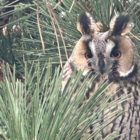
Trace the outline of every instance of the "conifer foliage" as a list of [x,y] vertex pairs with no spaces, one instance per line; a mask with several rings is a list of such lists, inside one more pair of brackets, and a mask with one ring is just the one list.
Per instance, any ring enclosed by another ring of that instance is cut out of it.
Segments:
[[[132,16],[135,24],[134,28],[129,35],[134,41],[139,50],[140,42],[139,34],[140,28],[140,15],[139,0],[77,0],[31,0],[21,1],[0,0],[0,29],[3,30],[0,34],[0,58],[1,62],[0,73],[4,80],[0,82],[0,139],[5,140],[66,140],[91,139],[93,136],[96,140],[100,138],[100,131],[117,117],[123,114],[122,110],[110,115],[110,117],[102,124],[102,112],[123,102],[127,97],[125,96],[118,100],[113,101],[111,105],[107,101],[112,97],[106,96],[102,93],[110,86],[107,82],[100,86],[100,87],[90,99],[85,102],[82,102],[87,87],[90,83],[85,79],[82,84],[80,81],[82,75],[81,71],[73,73],[64,90],[61,90],[61,69],[63,65],[68,58],[76,42],[82,35],[76,30],[76,24],[78,15],[84,11],[90,12],[94,16],[95,20],[103,23],[104,31],[109,30],[109,22],[116,12],[127,12]],[[87,131],[91,124],[96,126],[98,124],[92,135],[85,135],[86,130]],[[116,136],[114,132],[105,139],[109,140]],[[2,23],[5,16],[8,20]],[[91,77],[90,81],[94,80],[95,77]],[[101,102],[103,103],[99,106],[97,105]],[[16,76],[20,74],[20,78]],[[96,111],[92,112],[94,108]]]

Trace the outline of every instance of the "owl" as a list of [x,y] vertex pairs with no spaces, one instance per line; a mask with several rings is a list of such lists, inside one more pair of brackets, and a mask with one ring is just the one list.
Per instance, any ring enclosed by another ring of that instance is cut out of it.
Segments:
[[70,57],[64,66],[62,72],[62,88],[64,88],[69,78],[73,72],[74,68],[78,70],[82,70],[84,78],[89,72],[93,77],[97,72],[98,74],[97,78],[91,83],[90,90],[87,89],[86,98],[90,98],[98,88],[103,81],[107,80],[113,84],[109,87],[108,91],[112,91],[111,94],[115,96],[110,100],[118,99],[122,94],[132,94],[132,98],[130,98],[122,103],[120,107],[125,110],[125,113],[110,124],[102,131],[102,138],[104,138],[110,133],[116,131],[119,136],[114,140],[140,140],[140,99],[139,101],[140,93],[140,73],[137,48],[130,38],[126,34],[132,29],[133,25],[131,18],[128,14],[117,14],[110,22],[110,28],[107,32],[103,32],[103,27],[101,23],[96,23],[93,17],[88,13],[84,13],[79,16],[77,25],[77,29],[81,32],[82,36],[81,37],[75,46]]

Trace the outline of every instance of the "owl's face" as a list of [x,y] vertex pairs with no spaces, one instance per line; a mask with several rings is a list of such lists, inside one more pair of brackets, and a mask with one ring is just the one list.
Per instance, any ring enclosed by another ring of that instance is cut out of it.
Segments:
[[[118,23],[120,23],[120,17],[117,17],[113,27],[109,31],[105,32],[99,32],[99,30],[95,29],[95,24],[93,29],[91,29],[91,25],[92,24],[88,23],[86,28],[85,22],[83,26],[81,22],[80,21],[81,26],[82,26],[80,31],[83,33],[84,31],[84,34],[78,42],[75,47],[72,56],[71,55],[74,64],[77,68],[83,70],[83,75],[86,75],[88,72],[93,71],[98,73],[102,75],[108,76],[113,75],[117,77],[128,77],[134,70],[136,65],[137,53],[138,55],[137,50],[134,44],[128,36],[124,35],[121,35],[131,30],[126,29],[128,28],[128,24],[130,24],[130,20],[125,19],[121,27]],[[87,18],[83,16],[87,16],[89,18],[86,14],[81,17],[82,18]],[[86,19],[87,22],[90,22],[92,20]],[[127,18],[129,17],[124,17]],[[118,30],[115,29],[117,28]]]

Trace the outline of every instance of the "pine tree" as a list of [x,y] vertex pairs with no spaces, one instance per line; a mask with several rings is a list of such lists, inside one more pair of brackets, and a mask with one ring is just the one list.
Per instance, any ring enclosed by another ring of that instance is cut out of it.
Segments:
[[[81,105],[80,106],[85,90],[89,83],[88,84],[85,78],[84,82],[78,85],[83,72],[74,73],[68,83],[64,91],[61,91],[61,76],[60,74],[62,66],[70,55],[71,51],[75,45],[75,42],[82,36],[76,29],[77,16],[84,11],[89,12],[94,16],[95,20],[103,23],[104,31],[109,30],[109,22],[116,12],[126,12],[132,15],[135,25],[135,27],[129,35],[134,41],[137,47],[139,48],[140,15],[139,0],[72,0],[42,0],[38,1],[36,0],[28,1],[1,0],[0,3],[1,8],[0,23],[6,16],[8,19],[4,24],[0,24],[1,28],[5,31],[4,35],[1,31],[0,38],[0,58],[3,63],[0,68],[3,72],[3,79],[0,83],[0,139],[7,140],[9,139],[14,140],[58,140],[77,140],[84,137],[84,132],[88,129],[91,124],[96,124],[101,121],[100,117],[103,110],[105,110],[110,107],[108,100],[112,97],[108,96],[104,99],[103,91],[105,91],[109,86],[107,82],[99,88],[91,98]],[[123,114],[123,110],[121,110],[112,114],[107,122],[101,123],[91,136],[85,136],[88,139],[93,138],[98,139],[97,134],[109,123],[119,116]],[[97,108],[97,111],[91,114],[92,109],[97,106],[99,101],[103,101],[102,105]],[[116,136],[114,132],[105,139],[109,140]],[[115,106],[119,102],[115,100],[111,105]],[[119,103],[125,100],[128,97],[124,96]],[[71,84],[71,80],[75,80],[75,84]],[[76,95],[74,99],[72,98],[73,94]],[[94,80],[95,76],[90,79]]]

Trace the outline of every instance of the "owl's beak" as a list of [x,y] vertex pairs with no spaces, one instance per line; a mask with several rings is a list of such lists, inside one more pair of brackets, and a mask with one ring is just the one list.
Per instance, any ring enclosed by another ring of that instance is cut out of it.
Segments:
[[101,56],[100,54],[98,63],[99,71],[102,75],[104,72],[104,65],[105,67],[104,58],[102,54]]

